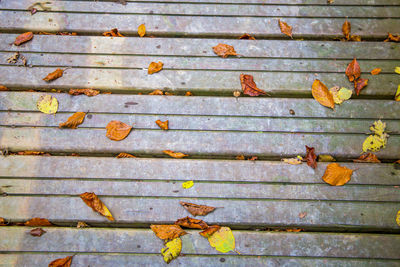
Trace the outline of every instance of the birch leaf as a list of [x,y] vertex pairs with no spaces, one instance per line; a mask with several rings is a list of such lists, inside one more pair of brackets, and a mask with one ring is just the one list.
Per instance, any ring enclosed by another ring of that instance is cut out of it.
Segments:
[[37,102],[37,106],[38,110],[46,114],[54,114],[57,112],[58,108],[58,100],[54,97],[50,95],[42,95]]
[[235,239],[233,234],[230,228],[228,227],[221,227],[219,230],[214,233],[209,237],[208,236],[208,240],[211,246],[215,248],[218,252],[226,253],[230,251],[235,251]]
[[188,181],[183,183],[182,182],[182,186],[184,189],[188,189],[192,187],[193,187],[194,183],[193,181]]
[[59,128],[67,128],[76,129],[78,125],[82,124],[84,120],[86,113],[82,112],[77,112],[68,118],[66,122],[62,123],[59,124]]
[[336,186],[340,186],[345,184],[350,181],[353,170],[350,169],[346,167],[340,165],[336,163],[332,163],[328,165],[322,178],[325,182],[331,185]]
[[161,249],[161,253],[163,256],[164,261],[168,264],[169,263],[174,259],[178,257],[180,254],[182,247],[182,242],[180,238],[178,237],[174,239],[173,240],[166,243],[164,248]]

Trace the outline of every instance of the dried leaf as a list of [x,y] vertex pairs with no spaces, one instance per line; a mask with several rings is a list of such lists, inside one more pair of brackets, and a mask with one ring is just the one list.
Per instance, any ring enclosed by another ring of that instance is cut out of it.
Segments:
[[149,95],[162,95],[165,93],[161,90],[157,89],[157,90],[152,91],[154,92],[149,93]]
[[297,157],[293,158],[284,158],[280,160],[283,161],[285,163],[292,164],[290,165],[295,165],[302,164],[302,158],[300,157]]
[[349,21],[348,23],[347,19],[342,26],[342,30],[344,37],[345,35],[346,40],[349,40],[350,39],[351,25]]
[[145,24],[141,24],[138,28],[138,33],[140,37],[144,37],[146,32],[146,29]]
[[332,162],[336,161],[336,159],[330,155],[318,155],[318,161],[321,162]]
[[175,95],[172,93],[168,92],[164,92],[164,95]]
[[[399,83],[395,96],[395,101],[400,101],[400,85]],[[1,92],[1,88],[0,90]]]
[[54,225],[48,220],[43,218],[33,218],[24,223],[25,226],[30,226],[34,227],[43,226],[50,226]]
[[213,47],[213,49],[214,53],[223,58],[227,58],[229,56],[236,56],[238,55],[235,50],[234,47],[226,44],[219,43],[218,45]]
[[349,42],[350,41],[361,42],[361,36],[357,35],[351,35],[350,38]]
[[391,41],[396,42],[400,42],[400,35],[394,35],[390,33],[388,33],[388,38],[383,41],[387,42]]
[[31,155],[40,156],[38,155],[43,156],[50,156],[50,154],[45,152],[39,151],[20,151],[16,153],[19,155]]
[[231,230],[229,227],[221,227],[221,228],[210,236],[208,238],[209,244],[213,247],[218,251],[224,253],[226,253],[230,251],[235,251],[235,239]]
[[350,99],[352,95],[353,91],[343,87],[339,89],[338,85],[334,87],[329,89],[329,90],[332,94],[335,104],[341,104],[346,100]]
[[304,230],[305,229],[297,228],[288,228],[290,229],[285,229],[286,232],[300,232]]
[[246,33],[244,34],[243,35],[239,37],[239,39],[254,40],[256,40],[254,37]]
[[185,94],[185,96],[193,96],[193,94],[189,91],[188,90]]
[[69,92],[70,95],[76,95],[85,94],[85,95],[90,97],[91,96],[95,96],[99,94],[100,92],[100,91],[92,89],[70,89]]
[[328,165],[322,178],[325,182],[331,185],[336,186],[341,186],[345,184],[350,181],[353,170],[350,169],[346,167],[340,165],[336,163],[332,163]]
[[317,162],[316,160],[317,156],[315,154],[315,148],[313,147],[304,146],[306,147],[306,155],[307,165],[313,168],[314,170],[317,166]]
[[148,74],[150,74],[150,75],[157,72],[161,71],[163,68],[163,64],[160,60],[158,63],[154,62],[151,62],[148,68]]
[[31,32],[26,32],[22,34],[18,36],[17,36],[14,42],[14,45],[18,46],[22,44],[31,40],[34,36],[35,35]]
[[257,88],[256,84],[253,79],[253,76],[251,75],[241,74],[240,76],[240,80],[242,88],[243,93],[247,95],[252,96],[266,95],[267,93],[264,91],[258,88]]
[[163,122],[161,120],[157,120],[156,123],[162,130],[167,130],[170,128],[168,127],[169,121],[167,120]]
[[179,152],[175,152],[170,150],[163,150],[163,154],[164,153],[174,158],[178,158],[178,159],[189,156],[189,155]]
[[64,72],[63,70],[58,68],[59,69],[57,69],[53,72],[48,74],[45,78],[43,78],[44,81],[49,82],[50,82],[63,76],[63,72]]
[[130,132],[133,127],[122,122],[118,121],[110,121],[106,127],[107,130],[106,135],[109,139],[116,141],[120,141],[124,139],[128,136]]
[[9,90],[6,86],[0,85],[0,91],[8,91]]
[[103,33],[103,36],[112,37],[126,37],[119,33],[119,32],[117,28],[113,28],[115,29],[112,29],[109,31]]
[[78,125],[82,124],[84,120],[86,113],[82,112],[77,112],[68,118],[66,122],[62,123],[59,124],[59,128],[67,128],[76,129]]
[[69,257],[58,259],[57,259],[53,261],[49,264],[49,267],[70,267],[72,262],[73,256],[67,256]]
[[208,228],[208,225],[202,220],[192,218],[187,216],[187,217],[182,218],[177,220],[175,223],[177,225],[188,228],[197,229],[201,229],[203,230]]
[[332,94],[328,89],[320,80],[316,79],[313,83],[312,88],[312,94],[315,100],[317,100],[321,105],[334,109],[335,104],[334,101]]
[[39,237],[46,233],[46,231],[41,228],[34,228],[36,229],[32,229],[30,232],[31,235],[37,237]]
[[178,237],[166,243],[164,248],[161,249],[161,253],[163,256],[164,261],[168,264],[169,263],[174,259],[178,257],[180,254],[182,247],[182,242],[180,238]]
[[114,221],[114,219],[111,213],[105,205],[98,197],[95,193],[91,192],[86,192],[81,194],[80,195],[81,199],[90,207],[94,210],[93,211],[97,212],[102,215],[106,217],[111,221]]
[[357,96],[359,95],[361,90],[368,85],[368,81],[370,80],[361,78],[355,81],[354,82],[355,91]]
[[370,129],[374,134],[367,137],[365,141],[363,143],[363,152],[367,152],[368,150],[373,151],[379,151],[380,149],[385,147],[387,142],[387,138],[390,136],[388,134],[383,131],[385,131],[386,123],[383,123],[383,122],[379,120],[374,122]]
[[136,158],[136,156],[126,153],[122,152],[123,153],[118,154],[116,158]]
[[210,237],[213,234],[221,228],[221,226],[217,225],[214,225],[210,226],[206,229],[203,231],[199,232],[199,234],[206,238]]
[[352,82],[356,80],[360,77],[361,73],[361,70],[359,65],[355,57],[352,62],[347,66],[345,73],[348,78],[350,82]]
[[375,154],[371,153],[367,153],[362,155],[357,159],[354,159],[353,162],[361,163],[366,162],[380,163],[381,162],[377,157]]
[[77,226],[77,228],[86,228],[90,227],[87,223],[80,221],[78,221]]
[[371,73],[373,75],[377,75],[383,70],[380,68],[376,68],[372,70]]
[[183,183],[182,182],[182,186],[184,189],[188,189],[192,187],[193,187],[194,183],[193,181],[188,181]]
[[152,225],[150,226],[152,230],[156,235],[159,238],[163,240],[171,240],[179,237],[183,235],[188,234],[178,225]]
[[7,63],[13,64],[17,63],[18,60],[20,56],[20,54],[21,53],[17,52],[16,53],[12,55],[12,56],[7,59]]
[[292,33],[292,27],[287,24],[287,23],[280,20],[278,20],[278,24],[282,33],[292,38],[293,40]]
[[37,106],[38,110],[44,113],[49,114],[54,114],[57,112],[58,108],[58,102],[56,98],[51,96],[52,95],[43,95],[41,96],[40,96],[38,101],[37,102]]
[[237,160],[245,160],[245,156],[243,155],[239,155],[234,158]]
[[4,218],[0,217],[0,226],[6,226],[7,224]]
[[208,206],[204,205],[200,205],[192,203],[184,202],[180,201],[180,204],[190,213],[194,216],[204,216],[215,210],[215,207]]

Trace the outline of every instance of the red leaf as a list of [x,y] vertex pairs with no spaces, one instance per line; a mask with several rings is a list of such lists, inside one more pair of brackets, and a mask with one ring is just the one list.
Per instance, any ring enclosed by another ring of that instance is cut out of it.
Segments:
[[354,81],[354,86],[357,97],[359,95],[361,90],[368,85],[368,81],[370,80],[361,78],[356,81]]
[[348,77],[350,82],[354,82],[353,81],[358,79],[359,78],[361,74],[361,70],[359,65],[355,57],[352,62],[348,65],[345,72]]
[[314,170],[317,166],[317,162],[316,160],[317,156],[315,155],[315,151],[314,147],[311,147],[305,146],[306,148],[306,155],[307,165],[313,168]]
[[253,76],[251,75],[241,74],[240,76],[240,80],[242,88],[244,94],[251,96],[267,95],[265,94],[268,94],[264,91],[258,88],[257,88],[256,84],[253,79]]

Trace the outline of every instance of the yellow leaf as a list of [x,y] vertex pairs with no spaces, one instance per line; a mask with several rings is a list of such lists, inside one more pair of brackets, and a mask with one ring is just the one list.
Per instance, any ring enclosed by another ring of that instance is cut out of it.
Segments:
[[396,218],[396,222],[400,227],[400,209],[397,213]]
[[316,101],[318,101],[321,105],[334,109],[335,104],[334,101],[332,94],[328,89],[321,81],[317,79],[317,80],[314,81],[312,87],[312,95]]
[[37,106],[38,110],[44,113],[49,114],[54,114],[57,112],[58,108],[58,102],[56,98],[51,96],[52,95],[42,95],[37,102]]
[[184,189],[188,189],[191,188],[194,184],[194,182],[192,181],[188,181],[183,183],[182,182],[182,186]]
[[179,237],[174,239],[173,240],[166,243],[164,248],[161,249],[161,253],[163,256],[164,261],[168,264],[168,263],[179,256],[182,248],[182,242],[180,238]]
[[342,104],[343,102],[344,101],[350,99],[352,95],[353,91],[343,87],[339,89],[339,87],[337,86],[335,87],[329,89],[329,90],[332,94],[335,104]]
[[396,67],[395,70],[396,73],[399,74],[400,74],[400,67]]
[[363,152],[367,152],[369,150],[374,152],[375,151],[379,151],[380,149],[385,147],[387,143],[387,139],[389,136],[388,134],[383,131],[385,131],[386,123],[383,123],[383,122],[379,120],[374,122],[372,126],[371,125],[370,130],[376,134],[372,135],[371,135],[367,137],[363,144]]
[[380,120],[377,121],[376,120],[370,128],[370,130],[374,132],[375,134],[381,136],[381,138],[384,134],[384,132],[386,125],[386,123],[384,123]]
[[336,161],[336,159],[330,155],[319,155],[318,157],[318,161],[321,162],[332,162]]
[[399,84],[397,89],[395,97],[395,101],[400,101],[400,84]]
[[299,158],[297,157],[295,158],[283,158],[282,161],[289,164],[296,165],[303,163],[301,162],[303,161]]
[[230,251],[235,251],[235,239],[231,230],[229,227],[221,227],[221,228],[209,237],[208,238],[209,244],[213,247],[218,251],[224,253],[226,253]]
[[138,33],[140,37],[143,37],[145,35],[146,31],[146,29],[145,24],[141,24],[138,28]]

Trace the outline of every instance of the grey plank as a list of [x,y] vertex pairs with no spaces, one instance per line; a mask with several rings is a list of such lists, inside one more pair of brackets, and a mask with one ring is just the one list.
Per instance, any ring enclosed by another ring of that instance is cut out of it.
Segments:
[[[184,181],[190,180],[199,181],[227,182],[286,183],[291,184],[295,183],[319,184],[324,183],[321,179],[328,163],[318,163],[318,167],[314,170],[304,164],[294,166],[279,162],[267,161],[212,160],[174,159],[139,158],[133,159],[120,159],[105,157],[70,157],[54,156],[48,157],[26,156],[7,156],[0,159],[1,178],[11,177],[26,178],[62,179],[66,178],[77,179],[102,179],[125,180],[168,180],[173,181],[177,180]],[[400,170],[395,169],[392,164],[339,163],[342,165],[355,170],[348,185],[399,185]]]
[[[14,222],[22,222],[34,217],[46,218],[57,225],[73,225],[78,221],[84,221],[88,224],[114,226],[131,226],[154,224],[169,224],[174,222],[179,218],[190,215],[178,202],[182,201],[207,205],[215,207],[221,207],[206,216],[205,221],[211,225],[216,224],[242,228],[265,227],[277,226],[282,227],[295,227],[315,229],[329,229],[329,231],[344,230],[357,231],[361,230],[374,231],[398,231],[399,227],[395,220],[399,206],[398,202],[391,203],[371,202],[362,202],[278,200],[251,200],[182,198],[138,197],[102,197],[101,199],[114,216],[115,221],[111,222],[99,214],[92,211],[79,197],[58,197],[8,196],[1,199],[0,206],[3,217]],[[299,214],[304,212],[308,215],[300,219]]]

